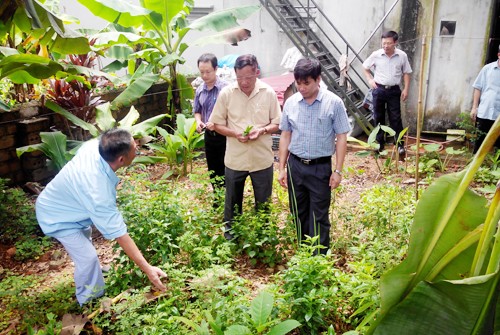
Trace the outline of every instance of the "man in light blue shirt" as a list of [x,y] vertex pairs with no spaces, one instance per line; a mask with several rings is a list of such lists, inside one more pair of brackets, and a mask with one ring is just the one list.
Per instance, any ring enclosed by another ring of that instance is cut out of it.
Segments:
[[[474,89],[473,100],[473,104],[471,112],[471,118],[480,132],[480,133],[474,145],[474,153],[476,153],[483,142],[486,135],[500,114],[500,45],[499,48],[497,61],[485,65],[481,70],[473,84]],[[500,149],[500,139],[496,140],[495,147]]]
[[[319,61],[313,58],[299,60],[294,70],[294,75],[298,92],[286,100],[283,111],[280,125],[281,133],[279,147],[279,173],[278,180],[281,186],[288,189],[290,206],[297,227],[299,242],[303,240],[308,236],[313,237],[319,235],[319,242],[324,248],[320,251],[325,254],[330,245],[330,231],[329,210],[331,199],[331,190],[339,186],[342,178],[342,170],[347,148],[347,134],[350,130],[349,122],[343,101],[333,93],[324,89],[320,89],[321,73],[321,67]],[[336,157],[335,168],[332,173],[332,156],[335,152]]]
[[136,145],[130,133],[122,129],[112,129],[102,134],[99,140],[90,140],[81,147],[74,158],[69,162],[64,167],[39,195],[36,204],[36,214],[39,225],[45,234],[59,240],[73,260],[75,268],[74,275],[77,299],[81,306],[90,299],[104,295],[104,280],[97,253],[91,242],[91,226],[93,223],[106,239],[115,239],[128,255],[148,277],[152,284],[162,291],[166,289],[159,278],[167,276],[162,270],[149,264],[127,232],[127,228],[116,204],[116,187],[119,181],[115,171],[121,167],[130,165],[135,156]]

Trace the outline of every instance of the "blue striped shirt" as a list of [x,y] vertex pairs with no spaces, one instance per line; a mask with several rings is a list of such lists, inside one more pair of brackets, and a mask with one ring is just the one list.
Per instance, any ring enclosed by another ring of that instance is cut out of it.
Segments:
[[320,89],[316,98],[312,104],[307,103],[299,92],[295,94],[286,100],[283,111],[280,126],[281,131],[291,131],[291,140],[288,150],[292,153],[301,158],[308,159],[313,159],[321,157],[332,156],[335,152],[335,135],[350,132],[350,125],[343,101],[336,95],[325,89]]
[[201,119],[203,123],[207,123],[214,107],[218,96],[221,89],[228,84],[217,77],[214,87],[208,91],[207,85],[204,83],[197,88],[194,101],[194,107],[193,109],[194,113],[201,113]]

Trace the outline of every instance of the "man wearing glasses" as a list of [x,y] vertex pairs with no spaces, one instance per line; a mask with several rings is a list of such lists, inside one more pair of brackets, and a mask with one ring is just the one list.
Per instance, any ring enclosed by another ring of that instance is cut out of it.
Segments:
[[227,144],[225,158],[225,177],[226,189],[224,213],[225,235],[226,239],[232,239],[231,222],[235,216],[242,213],[244,187],[246,178],[250,176],[254,192],[255,204],[256,209],[263,208],[270,199],[272,191],[274,155],[272,149],[272,141],[271,134],[277,130],[280,122],[281,110],[276,94],[272,88],[258,79],[260,73],[257,59],[253,54],[238,56],[234,66],[237,82],[222,89],[217,100],[209,121],[214,123],[215,131],[227,137]]

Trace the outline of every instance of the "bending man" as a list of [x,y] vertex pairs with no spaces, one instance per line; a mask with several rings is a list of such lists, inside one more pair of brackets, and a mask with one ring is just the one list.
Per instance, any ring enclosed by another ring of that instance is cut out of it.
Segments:
[[64,167],[39,195],[36,204],[36,213],[39,224],[45,234],[59,240],[73,260],[75,268],[74,276],[77,300],[81,306],[91,299],[103,295],[105,284],[96,250],[91,241],[91,224],[95,225],[105,238],[116,240],[126,253],[148,277],[152,284],[162,291],[166,289],[159,278],[167,276],[162,270],[149,264],[127,232],[127,228],[116,204],[116,187],[119,181],[115,173],[119,168],[130,165],[135,156],[136,145],[130,133],[122,129],[112,129],[102,134],[99,140],[90,140],[81,147],[74,158],[69,162]]

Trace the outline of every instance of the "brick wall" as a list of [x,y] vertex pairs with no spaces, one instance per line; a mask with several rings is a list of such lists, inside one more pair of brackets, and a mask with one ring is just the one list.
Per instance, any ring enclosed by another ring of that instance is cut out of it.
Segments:
[[[7,112],[0,109],[0,178],[9,179],[11,185],[21,185],[30,181],[45,184],[57,173],[46,168],[46,156],[40,151],[25,153],[18,159],[16,152],[16,148],[41,142],[39,132],[58,130],[65,132],[65,128],[62,117],[43,107],[36,100],[24,106]],[[134,105],[141,115],[138,122],[163,113],[167,112],[167,84],[163,83],[152,86]],[[106,101],[111,101],[121,92],[111,92],[101,97]],[[119,120],[129,111],[130,107],[125,107],[118,111],[115,116]]]

